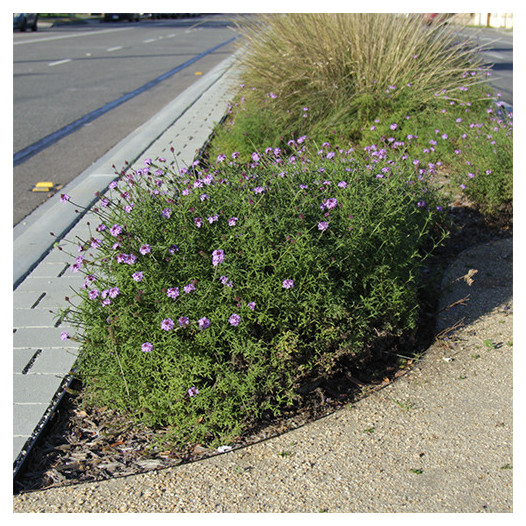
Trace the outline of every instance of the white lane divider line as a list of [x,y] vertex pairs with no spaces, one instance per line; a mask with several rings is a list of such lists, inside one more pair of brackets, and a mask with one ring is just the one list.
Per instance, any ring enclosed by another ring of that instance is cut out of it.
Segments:
[[108,52],[116,51],[124,48],[122,47],[124,46],[114,46],[116,47],[111,47],[106,50]]
[[48,66],[55,66],[57,65],[66,63],[72,61],[72,59],[65,59],[57,61],[49,63],[48,62]]
[[149,43],[154,42],[157,40],[155,39],[146,39],[148,40],[144,40],[143,43]]

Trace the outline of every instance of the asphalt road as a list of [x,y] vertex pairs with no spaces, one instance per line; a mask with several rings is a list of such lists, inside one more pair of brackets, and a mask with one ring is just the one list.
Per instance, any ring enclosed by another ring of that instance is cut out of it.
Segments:
[[[198,18],[170,20],[144,20],[138,23],[100,23],[52,28],[40,27],[37,33],[13,33],[13,115],[13,150],[15,159],[13,171],[13,226],[18,223],[47,199],[50,194],[31,192],[34,185],[41,181],[50,181],[57,185],[67,184],[126,136],[157,113],[174,98],[235,51],[235,42],[227,43],[237,35],[227,17],[204,16]],[[93,117],[72,132],[61,134],[64,129],[86,116]],[[119,102],[131,94],[135,96],[111,108],[112,102]],[[42,139],[50,137],[49,143],[41,144]],[[31,154],[19,156],[29,150]]]
[[492,65],[492,75],[490,79],[491,84],[497,88],[501,94],[501,100],[513,106],[513,32],[501,29],[485,28],[463,28],[461,34],[471,38],[481,47],[481,51],[486,63]]

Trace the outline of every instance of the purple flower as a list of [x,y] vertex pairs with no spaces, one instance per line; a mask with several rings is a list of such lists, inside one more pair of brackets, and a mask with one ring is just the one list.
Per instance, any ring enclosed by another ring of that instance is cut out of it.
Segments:
[[122,233],[122,228],[120,225],[116,224],[110,228],[110,233],[113,237],[117,237],[118,235]]
[[161,213],[164,218],[169,219],[171,215],[171,210],[170,208],[166,208],[164,209],[163,209],[162,213]]
[[397,124],[395,123],[394,123],[390,125],[390,129],[393,130],[395,130],[397,128]]
[[100,294],[99,290],[95,289],[92,289],[88,294],[89,299],[96,299],[99,295]]
[[255,309],[256,303],[254,302],[250,302],[246,305],[253,311]]
[[161,324],[161,329],[167,331],[168,331],[172,330],[174,326],[174,321],[169,318],[165,319],[164,319]]
[[345,181],[341,181],[336,185],[341,188],[345,188],[347,187],[347,183]]
[[426,203],[425,201],[418,201],[417,204],[418,207],[425,207]]
[[337,199],[335,198],[329,198],[323,203],[322,208],[332,209],[336,207],[337,205]]
[[189,318],[185,316],[178,318],[178,321],[180,327],[188,326],[189,324]]
[[264,188],[259,186],[255,187],[253,191],[255,192],[253,193],[260,194],[264,192]]
[[318,229],[322,231],[325,231],[328,227],[328,222],[319,222],[318,225]]
[[252,155],[252,159],[254,162],[258,162],[260,159],[260,157],[258,153],[257,152],[253,152]]
[[132,279],[137,282],[138,282],[142,281],[143,277],[143,273],[141,270],[140,272],[136,272],[132,274]]
[[191,387],[187,392],[190,397],[195,396],[199,394],[199,390],[195,387]]
[[237,217],[231,217],[228,221],[228,225],[231,226],[236,226],[236,221],[237,223],[238,219]]
[[198,324],[200,329],[205,329],[209,327],[210,325],[210,321],[208,318],[204,317],[198,320]]
[[151,352],[153,349],[153,344],[149,342],[146,342],[142,344],[141,347],[142,352]]
[[224,154],[220,154],[217,158],[217,162],[221,162],[225,160],[226,159],[226,155]]
[[115,298],[120,294],[120,290],[118,287],[114,287],[109,289],[109,294],[110,298]]
[[218,250],[214,250],[212,254],[212,262],[213,266],[216,266],[223,262],[225,257],[224,252],[223,250],[219,249]]
[[195,290],[195,286],[192,282],[184,287],[184,292],[188,294],[189,293]]
[[70,338],[70,336],[68,332],[64,331],[62,331],[60,337],[61,340],[65,341]]
[[229,318],[229,322],[232,326],[236,326],[240,323],[241,319],[240,315],[236,314],[232,314]]
[[175,252],[179,250],[179,248],[175,245],[171,245],[168,250],[168,251],[170,254],[174,254]]
[[[167,296],[173,299],[176,299],[179,295],[179,289],[176,287],[172,287],[174,288],[169,288],[167,291]],[[185,288],[185,293],[186,291],[186,286]]]
[[194,221],[197,227],[200,228],[202,226],[202,222],[201,218],[198,217],[194,219]]
[[149,244],[143,244],[139,250],[139,252],[143,255],[145,255],[151,252],[151,248]]
[[294,287],[294,281],[290,279],[285,279],[282,284],[283,288],[288,289]]
[[67,194],[61,194],[60,200],[64,203],[70,200],[70,196]]
[[218,214],[216,214],[213,216],[208,217],[208,221],[210,225],[211,224],[216,221],[218,221]]

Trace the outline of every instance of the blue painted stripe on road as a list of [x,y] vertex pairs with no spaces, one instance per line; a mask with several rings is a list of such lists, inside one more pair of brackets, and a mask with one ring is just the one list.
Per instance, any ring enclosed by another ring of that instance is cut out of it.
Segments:
[[13,166],[17,166],[57,142],[61,139],[77,130],[86,124],[89,123],[127,101],[141,94],[207,55],[232,42],[239,37],[236,36],[216,46],[205,51],[173,69],[156,78],[135,90],[87,114],[75,121],[19,151],[13,155]]

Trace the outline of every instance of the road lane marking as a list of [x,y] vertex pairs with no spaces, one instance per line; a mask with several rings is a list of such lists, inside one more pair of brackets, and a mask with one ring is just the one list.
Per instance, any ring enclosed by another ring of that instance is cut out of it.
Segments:
[[49,37],[35,39],[29,40],[17,41],[13,42],[13,45],[18,45],[34,43],[38,43],[55,40],[71,38],[77,37],[92,36],[96,36],[105,33],[115,32],[122,31],[127,31],[133,28],[115,28],[117,29],[97,30],[90,32],[78,33],[67,35],[61,35]]
[[58,65],[72,61],[72,59],[64,59],[62,60],[57,61],[49,63],[48,62],[48,66],[54,66]]
[[156,41],[156,39],[146,39],[148,40],[144,40],[143,43],[151,43]]
[[124,46],[114,46],[116,47],[111,47],[106,50],[108,52],[116,51],[124,48],[122,47]]
[[224,42],[204,51],[169,71],[150,81],[138,88],[124,95],[85,115],[73,122],[17,152],[13,156],[13,166],[17,166],[41,151],[54,144],[59,140],[93,121],[103,114],[107,113],[123,103],[148,90],[170,77],[220,48],[232,42],[238,38],[237,35]]

